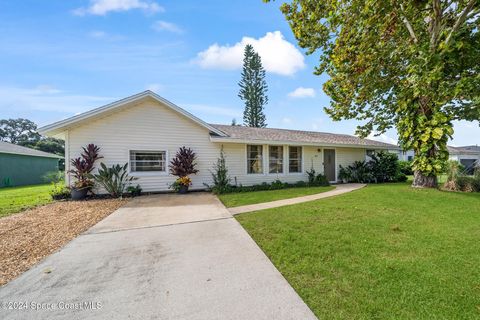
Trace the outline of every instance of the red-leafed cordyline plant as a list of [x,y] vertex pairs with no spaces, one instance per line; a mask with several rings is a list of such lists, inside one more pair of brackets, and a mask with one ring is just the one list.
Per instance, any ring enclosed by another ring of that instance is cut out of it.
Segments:
[[195,174],[199,171],[196,168],[196,153],[192,149],[182,146],[177,152],[174,158],[170,162],[169,168],[172,175],[179,177],[171,186],[171,188],[180,193],[186,193],[188,190],[188,188],[191,184],[191,179],[187,176],[191,174]]
[[71,186],[72,190],[72,198],[77,199],[81,199],[85,197],[88,191],[90,191],[94,184],[94,182],[92,179],[91,173],[94,168],[95,161],[102,158],[99,154],[100,148],[94,144],[90,144],[82,148],[83,150],[80,157],[71,160],[71,164],[73,168],[67,172],[71,173],[75,179],[75,183]]

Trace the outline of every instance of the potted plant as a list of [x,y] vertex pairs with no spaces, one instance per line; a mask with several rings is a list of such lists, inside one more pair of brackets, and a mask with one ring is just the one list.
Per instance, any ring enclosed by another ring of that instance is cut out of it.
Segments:
[[99,147],[93,144],[90,144],[86,147],[82,147],[83,151],[80,157],[71,160],[71,164],[73,168],[67,172],[71,173],[75,179],[75,181],[71,187],[71,195],[73,200],[80,200],[85,199],[86,195],[92,188],[94,184],[91,173],[94,168],[95,161],[101,158],[98,153],[100,149]]
[[199,171],[196,168],[196,156],[195,152],[191,149],[184,146],[180,148],[177,152],[175,156],[170,162],[169,168],[171,174],[178,177],[178,178],[170,187],[179,193],[184,194],[188,192],[188,187],[192,184],[191,180],[188,176],[191,174],[195,174]]

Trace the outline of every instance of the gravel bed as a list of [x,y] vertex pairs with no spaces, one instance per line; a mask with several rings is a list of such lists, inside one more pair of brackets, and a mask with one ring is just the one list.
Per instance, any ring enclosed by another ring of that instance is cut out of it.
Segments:
[[123,199],[96,199],[85,201],[61,201],[32,209],[0,219],[0,286],[5,284],[30,268],[45,257],[59,249],[74,238],[125,204],[129,200]]

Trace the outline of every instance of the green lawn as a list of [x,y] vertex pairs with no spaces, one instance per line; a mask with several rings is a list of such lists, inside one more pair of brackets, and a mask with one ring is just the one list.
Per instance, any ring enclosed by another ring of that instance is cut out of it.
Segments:
[[403,183],[398,184],[370,185],[362,189],[338,196],[297,205],[238,215],[238,220],[251,235],[313,311],[321,319],[480,319],[480,194],[449,193],[436,190],[416,190]]
[[244,192],[232,193],[221,195],[219,197],[226,207],[234,207],[239,206],[260,203],[303,196],[319,193],[326,192],[335,188],[331,186],[326,187],[303,187],[275,190]]
[[52,188],[52,184],[43,184],[45,185],[40,185],[16,187],[0,188],[0,217],[6,216],[23,210],[32,207],[48,203],[52,201],[49,193]]

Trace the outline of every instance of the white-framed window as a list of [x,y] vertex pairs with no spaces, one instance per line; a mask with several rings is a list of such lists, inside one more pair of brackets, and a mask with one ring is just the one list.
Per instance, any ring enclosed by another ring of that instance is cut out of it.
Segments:
[[289,149],[289,173],[301,173],[302,171],[302,147],[300,146],[290,146]]
[[250,174],[258,174],[263,173],[263,146],[261,145],[247,145],[247,173]]
[[376,151],[371,149],[367,149],[366,151],[366,155],[369,157],[371,157],[371,156],[376,154]]
[[130,150],[130,172],[166,172],[166,151],[142,151]]

